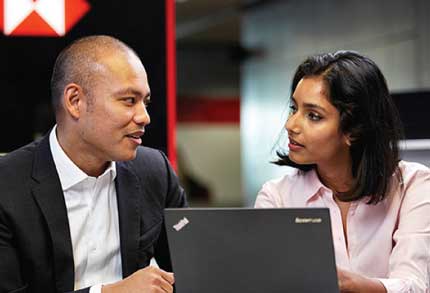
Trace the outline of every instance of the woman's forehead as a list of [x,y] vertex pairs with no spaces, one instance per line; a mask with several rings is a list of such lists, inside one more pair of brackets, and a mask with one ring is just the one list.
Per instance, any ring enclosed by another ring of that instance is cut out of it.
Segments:
[[292,97],[294,98],[296,102],[311,102],[309,101],[317,102],[319,101],[323,103],[330,103],[329,94],[326,83],[322,77],[316,76],[306,77],[301,79],[297,85]]

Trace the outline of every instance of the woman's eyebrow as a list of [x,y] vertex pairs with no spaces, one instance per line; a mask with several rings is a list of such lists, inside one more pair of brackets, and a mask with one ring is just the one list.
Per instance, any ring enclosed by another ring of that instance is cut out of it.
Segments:
[[[303,103],[303,107],[305,108],[312,109],[316,109],[321,111],[325,113],[327,113],[326,109],[321,106],[317,104],[311,103]],[[297,102],[294,97],[295,96],[291,96],[290,98],[293,103],[296,104],[297,104]]]
[[317,104],[311,103],[304,103],[303,105],[305,108],[316,109],[321,111],[325,113],[326,113],[326,109],[321,106]]

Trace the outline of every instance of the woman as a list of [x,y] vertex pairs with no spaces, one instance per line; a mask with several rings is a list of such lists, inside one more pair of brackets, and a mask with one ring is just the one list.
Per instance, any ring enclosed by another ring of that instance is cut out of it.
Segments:
[[385,79],[376,64],[368,58],[352,51],[341,51],[333,54],[323,54],[310,57],[299,66],[293,79],[290,105],[291,111],[285,126],[289,137],[288,153],[278,152],[279,160],[275,163],[296,168],[294,172],[279,179],[266,182],[257,196],[255,206],[259,208],[288,207],[328,207],[330,212],[340,292],[429,292],[430,240],[430,170],[421,164],[399,161],[398,141],[401,136],[401,126],[396,108],[389,94]]

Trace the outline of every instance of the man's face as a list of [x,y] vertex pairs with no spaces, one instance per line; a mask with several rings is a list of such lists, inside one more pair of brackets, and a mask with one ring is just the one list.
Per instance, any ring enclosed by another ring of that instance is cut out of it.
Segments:
[[145,126],[150,123],[150,118],[146,108],[150,97],[150,91],[145,70],[137,56],[130,54],[113,54],[100,60],[95,78],[91,88],[87,90],[82,99],[82,109],[78,122],[79,136],[85,152],[99,162],[116,161],[124,161],[134,159],[136,155],[136,149],[141,143],[141,137],[144,133]]

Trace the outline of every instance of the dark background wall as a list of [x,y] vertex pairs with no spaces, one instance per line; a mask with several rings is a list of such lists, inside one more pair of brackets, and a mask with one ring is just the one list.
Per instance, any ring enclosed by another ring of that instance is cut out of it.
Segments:
[[399,111],[400,116],[404,129],[404,134],[406,139],[430,139],[430,125],[428,121],[429,117],[430,101],[430,91],[417,91],[413,92],[408,92],[391,94]]
[[50,103],[50,96],[49,83],[55,58],[62,49],[73,40],[82,36],[96,34],[107,34],[117,37],[132,47],[140,56],[147,71],[151,89],[152,101],[149,110],[151,117],[151,122],[145,135],[143,144],[161,149],[166,152],[167,141],[166,132],[166,64],[165,1],[141,1],[125,0],[117,1],[87,0],[91,7],[90,11],[63,37],[15,37],[5,36],[0,32],[0,152],[8,152],[30,142],[39,134],[44,134],[55,124]]

